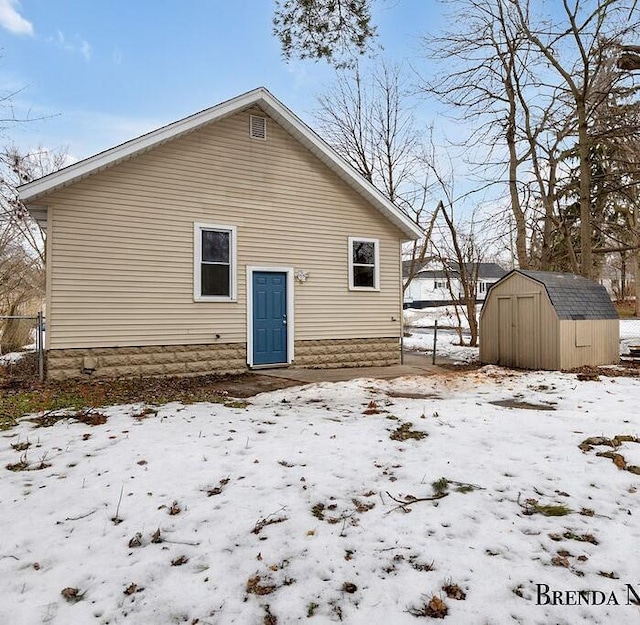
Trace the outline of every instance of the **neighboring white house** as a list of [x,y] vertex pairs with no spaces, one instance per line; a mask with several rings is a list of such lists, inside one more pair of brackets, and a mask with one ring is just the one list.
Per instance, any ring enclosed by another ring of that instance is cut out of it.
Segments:
[[[449,263],[446,267],[441,261],[433,261],[425,264],[419,269],[405,291],[404,296],[404,308],[421,308],[449,304],[456,300],[463,299],[464,291],[460,278],[458,263]],[[496,263],[478,263],[473,265],[472,274],[477,269],[476,295],[478,302],[484,301],[489,287],[508,273]],[[403,278],[406,284],[410,271],[410,261],[403,261]]]

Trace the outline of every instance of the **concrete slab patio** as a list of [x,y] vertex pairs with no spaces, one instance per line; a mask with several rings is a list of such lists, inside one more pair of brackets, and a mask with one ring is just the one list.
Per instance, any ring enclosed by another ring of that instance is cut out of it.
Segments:
[[444,370],[439,366],[431,364],[431,359],[419,354],[405,354],[404,358],[405,364],[382,367],[361,367],[318,369],[305,369],[292,367],[268,369],[261,369],[255,372],[258,375],[263,375],[305,383],[331,382],[346,381],[359,378],[390,379],[405,376],[420,376],[437,374]]

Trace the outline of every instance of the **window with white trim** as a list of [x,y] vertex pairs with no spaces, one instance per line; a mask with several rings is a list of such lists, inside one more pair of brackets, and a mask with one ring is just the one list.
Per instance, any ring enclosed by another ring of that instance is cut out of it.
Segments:
[[367,239],[363,238],[349,237],[349,289],[354,290],[379,290],[379,239]]
[[236,228],[232,226],[226,226],[203,224],[195,224],[194,233],[194,299],[204,301],[233,301],[236,297]]

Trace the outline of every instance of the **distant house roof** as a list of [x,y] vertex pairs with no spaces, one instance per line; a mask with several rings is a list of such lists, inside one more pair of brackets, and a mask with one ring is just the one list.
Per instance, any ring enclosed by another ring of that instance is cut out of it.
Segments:
[[318,135],[264,87],[260,87],[239,96],[148,133],[83,160],[43,177],[20,186],[18,190],[20,198],[39,222],[46,222],[46,202],[38,202],[48,194],[169,141],[251,107],[259,107],[316,156],[331,170],[401,230],[408,239],[416,239],[423,235],[422,229],[343,159]]
[[[448,272],[442,269],[428,269],[429,263],[428,261],[416,270],[415,277],[422,278],[437,278],[458,277],[459,273],[459,264],[455,262],[448,263],[450,268]],[[486,280],[499,279],[508,273],[496,263],[466,263],[465,266],[470,270],[477,265],[478,271],[478,279]],[[403,263],[403,277],[408,278],[411,266],[411,261],[404,260]]]
[[611,299],[604,286],[586,278],[568,273],[560,273],[524,270],[515,270],[515,273],[519,273],[544,285],[557,314],[560,319],[588,320],[599,319],[618,319],[619,316]]
[[414,268],[414,275],[425,269],[434,260],[431,256],[421,263],[417,260],[403,260],[402,265],[403,277],[408,277],[411,270],[412,264]]
[[[466,268],[471,271],[472,271],[476,265],[478,268],[478,279],[499,279],[506,275],[508,272],[496,263],[490,262],[492,263],[465,263]],[[452,267],[458,268],[458,263],[453,263]]]
[[418,278],[427,279],[431,278],[436,279],[446,279],[452,277],[457,277],[457,273],[453,272],[448,273],[443,270],[424,270],[417,273],[415,277]]

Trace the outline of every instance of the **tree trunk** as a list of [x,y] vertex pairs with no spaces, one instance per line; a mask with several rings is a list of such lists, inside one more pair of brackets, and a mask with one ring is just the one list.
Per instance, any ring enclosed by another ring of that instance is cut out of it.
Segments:
[[634,310],[634,314],[635,318],[640,317],[640,260],[636,251],[631,258],[632,272],[634,276],[634,290],[633,290],[635,297]]
[[585,101],[577,100],[579,155],[580,195],[580,246],[581,254],[580,263],[581,275],[587,278],[592,278],[593,271],[592,238],[591,200],[590,196],[591,186],[591,174],[589,158],[589,141]]
[[518,161],[516,139],[516,119],[515,98],[512,85],[506,79],[505,84],[510,102],[510,107],[508,119],[508,129],[506,135],[506,141],[508,146],[509,158],[509,190],[512,212],[514,216],[516,227],[516,252],[518,263],[520,269],[527,269],[529,265],[527,251],[527,231],[525,217],[520,204],[520,197],[518,191]]

